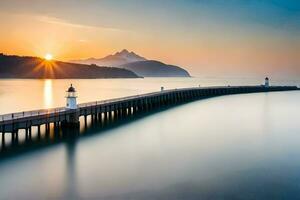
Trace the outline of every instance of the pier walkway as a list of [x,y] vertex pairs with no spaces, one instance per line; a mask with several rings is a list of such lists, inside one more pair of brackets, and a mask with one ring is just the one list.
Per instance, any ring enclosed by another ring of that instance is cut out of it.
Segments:
[[54,128],[59,128],[66,125],[75,124],[79,123],[79,118],[83,117],[86,126],[87,120],[87,116],[91,116],[92,121],[100,122],[107,121],[118,118],[124,118],[137,113],[144,113],[152,110],[183,103],[206,98],[225,95],[249,93],[265,92],[284,91],[299,90],[299,88],[295,86],[273,86],[269,87],[259,86],[229,86],[225,87],[203,87],[179,89],[167,90],[139,95],[87,103],[79,104],[77,109],[67,109],[64,107],[57,108],[22,112],[0,115],[0,132],[2,132],[2,137],[4,137],[5,133],[12,133],[12,139],[18,138],[18,130],[24,129],[26,133],[26,138],[31,136],[31,130],[35,125],[40,133],[40,126],[45,125],[46,133],[50,131],[50,124],[53,123]]

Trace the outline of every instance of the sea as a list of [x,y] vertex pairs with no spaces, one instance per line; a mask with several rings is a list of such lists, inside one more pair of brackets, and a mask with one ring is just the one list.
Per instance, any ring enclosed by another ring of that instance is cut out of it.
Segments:
[[[24,145],[24,133],[20,131],[19,142],[21,147],[10,148],[10,136],[6,134],[5,145],[10,152],[0,151],[7,156],[0,157],[0,199],[25,200],[39,200],[43,199],[58,200],[80,199],[121,200],[174,200],[257,199],[300,199],[300,91],[289,91],[287,92],[259,93],[223,96],[195,101],[134,118],[114,126],[104,128],[92,126],[80,131],[80,136],[51,143],[35,142],[31,145]],[[158,91],[163,87],[167,89],[214,86],[259,85],[263,83],[263,79],[202,77],[204,78],[155,78],[133,79],[81,79],[71,80],[67,79],[57,80],[5,79],[0,80],[0,114],[65,106],[65,92],[72,83],[78,93],[78,103],[83,103]],[[300,85],[300,80],[271,80],[272,85]],[[0,140],[1,150],[4,144]]]

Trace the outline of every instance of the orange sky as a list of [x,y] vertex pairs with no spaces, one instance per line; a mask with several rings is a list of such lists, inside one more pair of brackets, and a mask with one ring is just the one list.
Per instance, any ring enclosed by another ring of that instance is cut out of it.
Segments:
[[[283,75],[287,76],[294,74],[300,75],[299,64],[300,45],[297,29],[292,31],[273,27],[247,21],[237,21],[230,19],[223,20],[222,16],[217,16],[212,8],[203,8],[204,12],[196,19],[198,12],[193,13],[191,8],[186,5],[180,5],[179,9],[191,10],[191,15],[183,14],[177,18],[168,10],[156,10],[158,17],[153,18],[152,12],[128,17],[128,13],[112,12],[117,8],[112,7],[111,21],[105,21],[105,25],[89,22],[98,21],[102,19],[87,10],[80,13],[75,3],[73,9],[66,10],[67,14],[52,13],[50,8],[43,13],[40,9],[47,3],[42,4],[36,9],[22,5],[16,0],[9,1],[3,0],[2,5],[4,9],[0,10],[0,22],[1,26],[0,33],[0,51],[7,54],[28,55],[43,57],[47,53],[52,53],[55,59],[67,61],[74,59],[94,57],[99,58],[121,50],[125,48],[149,59],[156,59],[168,63],[182,66],[190,71],[193,76],[218,75],[258,75],[262,76],[266,74]],[[81,14],[89,20],[79,20]],[[189,17],[196,15],[194,19],[189,21]],[[75,17],[73,11],[74,9],[77,11]],[[224,12],[227,17],[228,13]]]

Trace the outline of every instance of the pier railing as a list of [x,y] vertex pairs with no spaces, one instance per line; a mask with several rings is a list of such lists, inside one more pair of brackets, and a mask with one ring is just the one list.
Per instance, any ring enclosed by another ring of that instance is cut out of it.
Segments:
[[[44,116],[46,115],[58,113],[70,111],[64,107],[56,107],[58,108],[41,109],[29,111],[11,113],[7,114],[0,115],[0,122],[3,121],[10,120],[14,120],[27,117],[40,116]],[[169,93],[175,91],[180,91],[192,89],[195,89],[196,87],[194,88],[190,88],[174,89],[166,90],[158,92],[154,92],[143,94],[129,96],[125,97],[113,98],[114,99],[103,100],[90,102],[78,104],[78,109],[94,106],[99,105],[117,102],[122,101],[130,100],[143,97],[148,97],[154,95],[165,93]]]
[[[79,110],[90,107],[99,105],[103,105],[112,103],[132,100],[136,99],[149,97],[154,96],[171,93],[176,92],[174,91],[180,92],[192,90],[202,90],[211,89],[209,90],[218,89],[224,89],[229,88],[233,89],[242,88],[258,88],[262,87],[263,89],[263,86],[217,86],[213,87],[198,87],[184,88],[172,89],[149,93],[129,96],[125,97],[116,98],[105,100],[96,101],[78,104],[78,108]],[[69,113],[74,112],[74,110],[70,110],[65,108],[66,107],[59,107],[55,108],[43,109],[29,111],[19,112],[7,114],[0,115],[0,124],[6,121],[14,120],[32,117],[42,117],[46,116],[59,114],[64,113]],[[285,88],[285,86],[277,86],[281,88]],[[287,86],[286,88],[292,88],[288,86]],[[299,89],[296,86],[295,89]],[[272,88],[276,88],[276,85],[275,87]]]

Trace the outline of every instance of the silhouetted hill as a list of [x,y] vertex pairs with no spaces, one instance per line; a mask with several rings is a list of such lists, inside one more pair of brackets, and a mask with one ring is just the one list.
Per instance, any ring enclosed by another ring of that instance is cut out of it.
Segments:
[[129,70],[111,67],[100,67],[96,65],[89,65],[69,63],[58,61],[47,61],[41,58],[33,57],[7,56],[9,55],[0,54],[0,78],[55,78],[59,79],[68,78],[83,78],[87,79],[92,78],[139,78],[136,74]]
[[144,57],[140,56],[133,52],[129,52],[129,51],[125,49],[120,52],[115,53],[115,54],[107,56],[103,58],[95,59],[97,58],[91,58],[83,60],[75,60],[71,62],[86,64],[94,64],[107,66],[118,67],[122,67],[130,70],[140,76],[151,77],[190,77],[189,73],[185,70],[177,66],[167,65],[161,62],[152,60],[148,60]]
[[141,61],[130,63],[123,65],[119,66],[132,71],[136,73],[137,75],[145,77],[190,77],[190,74],[185,70],[177,66],[171,65],[167,65],[161,62],[152,60],[147,60],[149,61]]
[[139,61],[143,61],[147,60],[145,58],[138,55],[133,52],[129,52],[129,51],[125,49],[120,52],[118,52],[112,55],[109,55],[103,58],[90,58],[83,60],[75,60],[71,61],[71,62],[83,64],[95,64],[101,66],[109,66],[113,67],[133,62]]

